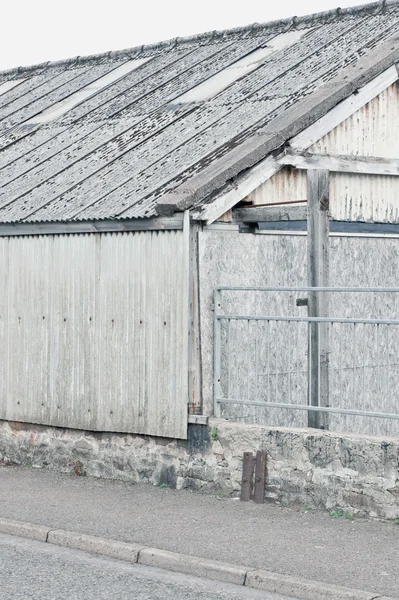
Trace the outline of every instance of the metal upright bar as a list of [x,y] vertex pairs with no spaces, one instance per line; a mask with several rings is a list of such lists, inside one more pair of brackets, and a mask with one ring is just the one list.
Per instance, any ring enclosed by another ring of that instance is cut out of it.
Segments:
[[311,362],[312,352],[312,338],[311,325],[309,322],[308,327],[308,405],[312,407],[312,387],[311,383],[312,373],[312,366]]
[[365,326],[363,326],[363,392],[362,396],[363,400],[363,404],[364,404],[364,400],[366,393],[365,377],[366,363],[366,331],[367,331]]
[[230,332],[231,326],[231,322],[230,320],[226,323],[228,324],[227,331],[227,348],[228,360],[227,377],[228,375],[227,388],[228,398],[231,398],[231,330]]
[[216,417],[220,417],[221,413],[221,407],[218,399],[221,397],[221,322],[218,318],[218,310],[221,306],[221,294],[220,290],[216,289],[214,291],[214,363],[214,383],[213,387],[214,395],[214,413]]
[[290,320],[288,323],[288,396],[290,403],[291,401],[291,335]]
[[379,342],[379,324],[377,324],[377,345],[376,343],[377,349],[377,381],[380,381],[380,367]]
[[[278,347],[275,339],[275,401],[277,401],[278,387],[278,379],[277,377],[278,363],[277,349]],[[277,332],[276,335],[277,337]]]
[[258,322],[256,319],[255,326],[255,397],[258,397],[258,345]]
[[390,391],[389,380],[389,332],[390,326],[386,326],[387,334],[387,346],[386,344],[387,352],[387,367],[386,371],[387,377],[386,376],[387,382],[387,388],[386,395],[387,405],[389,406]]
[[319,321],[316,325],[317,329],[317,345],[318,349],[317,356],[317,374],[318,372],[317,379],[317,406],[321,406],[321,353],[321,349],[320,328],[320,324]]
[[267,400],[270,401],[270,321],[268,321],[267,324],[267,329],[268,333],[267,338],[267,357],[268,362],[267,367],[268,379],[268,383]]
[[354,323],[353,326],[353,383],[354,397],[356,403],[356,394],[357,390],[356,377],[356,323]]
[[[247,353],[246,351],[247,357],[247,397],[249,401],[250,395],[250,375],[249,377],[250,371],[250,354],[248,350],[248,346],[247,347]],[[247,344],[248,344],[250,327],[250,322],[248,319],[247,326]]]
[[299,392],[299,332],[300,326],[298,322],[296,329],[297,331],[296,351],[296,384],[297,396]]

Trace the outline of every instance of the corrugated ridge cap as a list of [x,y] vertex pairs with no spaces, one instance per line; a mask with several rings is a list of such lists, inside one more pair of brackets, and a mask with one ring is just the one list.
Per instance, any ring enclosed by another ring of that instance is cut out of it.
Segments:
[[361,13],[378,13],[384,11],[389,12],[389,7],[399,5],[399,0],[379,0],[374,2],[346,8],[339,8],[297,17],[293,17],[262,23],[256,23],[241,27],[222,30],[217,30],[180,38],[180,37],[151,44],[138,46],[126,49],[106,52],[94,55],[80,56],[56,61],[52,61],[26,66],[14,67],[0,72],[0,76],[12,76],[48,68],[95,62],[99,60],[130,58],[134,58],[143,53],[147,54],[153,51],[173,49],[177,47],[207,40],[211,42],[220,40],[231,35],[238,35],[260,30],[276,29],[284,27],[291,28],[308,23],[313,24],[321,23],[348,15],[355,15]]

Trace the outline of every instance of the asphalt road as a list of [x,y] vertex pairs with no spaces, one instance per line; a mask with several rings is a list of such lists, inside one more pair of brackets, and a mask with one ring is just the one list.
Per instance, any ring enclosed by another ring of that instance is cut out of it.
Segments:
[[0,534],[0,600],[111,600],[210,600],[290,600],[283,597],[247,588],[225,584],[183,575],[100,557],[77,551],[25,539]]

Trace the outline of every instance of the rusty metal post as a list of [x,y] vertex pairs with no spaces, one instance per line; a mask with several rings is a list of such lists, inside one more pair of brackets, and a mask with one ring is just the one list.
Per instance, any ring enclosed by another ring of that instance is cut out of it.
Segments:
[[251,496],[252,480],[252,472],[253,456],[252,452],[245,452],[243,455],[243,460],[242,483],[241,493],[240,500],[243,501],[249,501]]
[[255,484],[255,494],[254,499],[255,503],[264,503],[265,489],[266,467],[266,452],[262,451],[257,451],[256,458]]

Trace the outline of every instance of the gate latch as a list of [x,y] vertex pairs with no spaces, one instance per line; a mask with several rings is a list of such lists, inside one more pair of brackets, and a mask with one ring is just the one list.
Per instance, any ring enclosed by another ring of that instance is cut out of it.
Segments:
[[308,306],[308,299],[306,298],[297,298],[296,301],[296,306]]

